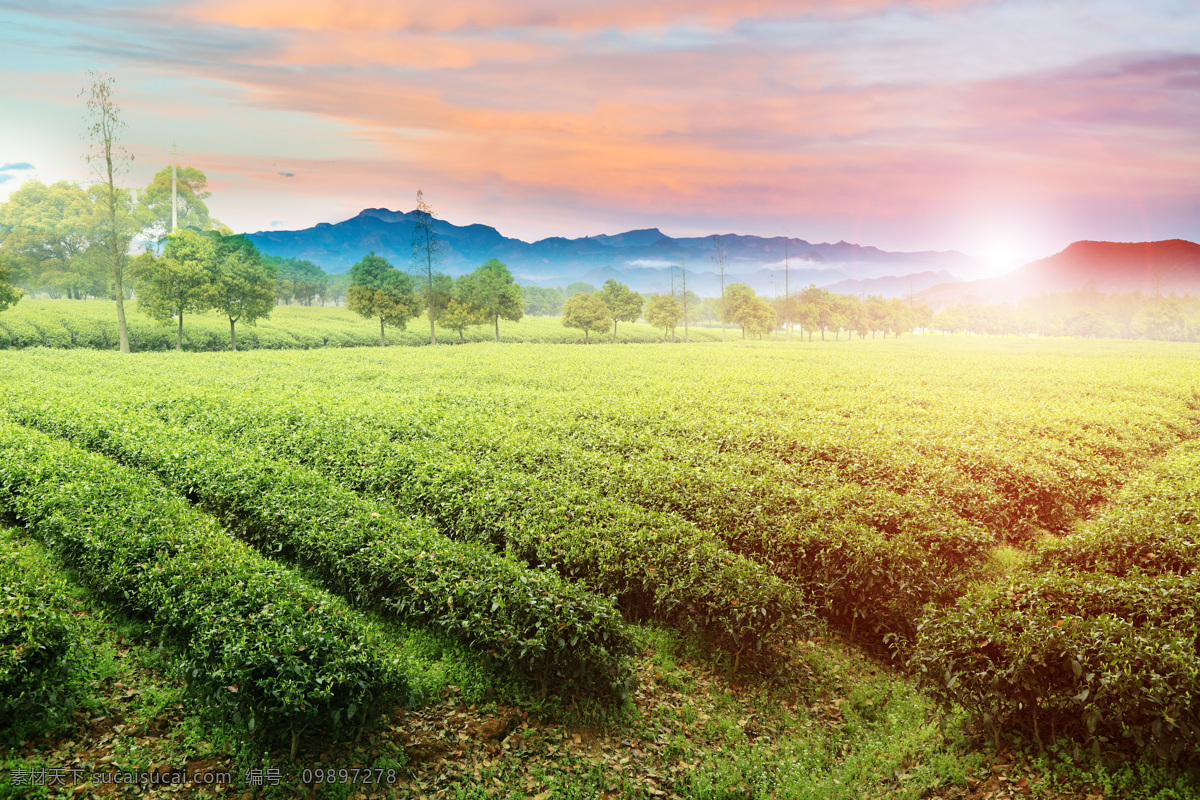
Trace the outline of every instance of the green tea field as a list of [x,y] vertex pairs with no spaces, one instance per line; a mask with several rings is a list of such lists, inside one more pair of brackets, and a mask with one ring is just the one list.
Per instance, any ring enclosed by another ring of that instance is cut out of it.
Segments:
[[[0,797],[178,796],[185,797],[823,798],[1200,797],[1200,346],[1181,344],[923,336],[822,342],[719,342],[720,330],[692,331],[692,345],[560,347],[577,336],[552,320],[525,319],[463,346],[378,348],[378,329],[339,310],[280,307],[251,352],[111,352],[51,326],[52,306],[28,302],[1,318],[13,349],[0,356],[0,720]],[[620,338],[661,341],[662,331],[622,324]],[[192,350],[222,350],[194,326]],[[134,349],[159,350],[150,322]]]

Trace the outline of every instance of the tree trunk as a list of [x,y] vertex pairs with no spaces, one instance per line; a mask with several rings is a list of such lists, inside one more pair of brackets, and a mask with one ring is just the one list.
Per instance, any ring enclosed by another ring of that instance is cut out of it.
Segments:
[[613,343],[615,344],[617,341],[617,321],[615,318],[613,321]]
[[459,329],[460,340],[460,344],[465,344],[464,334],[463,333],[463,329]]
[[231,351],[237,351],[236,343],[235,324],[236,320],[233,318],[229,318],[230,323],[231,339]]
[[588,338],[589,330],[586,328],[584,328],[585,332],[585,345],[590,343],[589,342],[589,336]]
[[179,314],[177,333],[177,344],[176,348],[177,352],[181,352],[182,348],[183,315],[181,310]]
[[495,342],[498,343],[500,342],[499,328],[498,327],[499,316],[497,313],[494,320],[495,326]]
[[380,321],[381,347],[385,347],[386,346],[384,326],[384,320],[381,316]]

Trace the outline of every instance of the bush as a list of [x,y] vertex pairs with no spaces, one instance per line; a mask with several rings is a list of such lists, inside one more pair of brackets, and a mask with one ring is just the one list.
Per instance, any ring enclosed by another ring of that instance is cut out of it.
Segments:
[[271,737],[290,731],[294,750],[300,731],[312,724],[338,725],[369,718],[407,688],[397,662],[382,657],[380,633],[341,602],[223,534],[214,522],[167,492],[158,481],[39,433],[5,423],[0,424],[0,511],[10,513],[79,573],[99,597],[147,619],[184,648],[183,674],[205,705]]
[[1149,747],[1165,758],[1175,758],[1200,746],[1200,575],[1123,578],[1096,574],[1070,575],[1048,574],[981,589],[959,601],[953,609],[931,610],[918,622],[916,648],[911,661],[921,685],[943,703],[959,703],[992,729],[998,738],[1002,731],[1022,730],[1044,744],[1061,738],[1103,746]]
[[254,450],[165,426],[139,412],[117,412],[99,405],[71,408],[63,401],[38,405],[13,402],[8,409],[15,418],[158,475],[166,484],[201,503],[234,532],[261,549],[304,564],[357,603],[418,619],[494,657],[542,685],[605,693],[621,693],[630,679],[630,637],[612,603],[550,573],[507,560],[476,545],[451,542],[420,521],[402,518],[391,509],[366,499],[306,469],[275,462]]
[[57,704],[63,697],[63,687],[69,675],[69,653],[77,645],[78,631],[68,612],[66,583],[62,579],[44,582],[26,573],[7,542],[0,541],[0,713],[0,718],[14,721],[19,717]]

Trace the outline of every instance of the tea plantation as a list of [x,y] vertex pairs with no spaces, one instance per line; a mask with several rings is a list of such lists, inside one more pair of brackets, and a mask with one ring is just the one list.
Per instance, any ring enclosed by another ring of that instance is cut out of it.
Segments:
[[[512,342],[430,347],[119,354],[78,347],[29,348],[0,355],[0,520],[11,527],[0,569],[0,719],[11,719],[0,762],[9,771],[86,757],[69,753],[109,701],[95,661],[115,634],[160,654],[155,669],[194,735],[157,752],[148,740],[116,754],[131,766],[200,758],[220,738],[226,763],[289,772],[267,795],[371,796],[371,788],[300,769],[315,764],[393,769],[403,795],[478,797],[749,797],[1200,796],[1200,347],[1168,344],[928,337],[862,341],[570,347]],[[197,797],[243,792],[243,786],[190,788]],[[0,773],[0,796],[23,794]]]

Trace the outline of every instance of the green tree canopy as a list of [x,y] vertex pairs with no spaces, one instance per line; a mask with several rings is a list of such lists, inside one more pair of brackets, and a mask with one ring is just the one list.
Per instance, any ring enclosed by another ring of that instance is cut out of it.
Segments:
[[277,300],[286,303],[294,301],[302,305],[311,306],[316,297],[323,295],[327,292],[329,277],[319,265],[307,260],[274,256],[263,256],[264,263],[273,266],[277,274],[275,291]]
[[561,314],[565,300],[562,288],[545,288],[534,286],[521,286],[524,311],[526,315],[535,316],[556,316]]
[[92,234],[95,211],[93,195],[76,184],[60,181],[50,185],[31,179],[11,194],[8,201],[0,205],[0,242],[8,256],[11,279],[29,288],[75,299],[105,294],[107,290],[106,276],[93,254],[89,258],[89,251],[96,242]]
[[10,306],[16,304],[22,295],[22,291],[12,284],[12,273],[6,264],[5,254],[3,250],[0,250],[0,311],[4,310]]
[[472,305],[483,312],[489,320],[493,321],[495,328],[495,341],[500,342],[498,323],[501,318],[510,321],[519,321],[523,315],[523,305],[521,288],[515,284],[513,278],[506,265],[493,258],[476,268],[464,281],[460,301]]
[[613,341],[616,342],[616,321],[635,322],[641,315],[644,302],[642,297],[639,293],[632,291],[629,287],[610,278],[605,283],[603,289],[597,294],[608,309],[613,321]]
[[184,314],[204,309],[209,299],[210,284],[218,270],[216,244],[211,237],[192,230],[182,230],[168,235],[163,254],[160,258],[149,252],[141,254],[132,263],[131,270],[137,283],[138,306],[141,311],[156,320],[165,323],[174,318],[178,319],[176,351],[181,351]]
[[746,333],[745,326],[737,322],[739,313],[742,307],[752,301],[756,296],[754,289],[745,283],[734,283],[725,288],[725,301],[724,305],[726,317],[726,321],[730,321],[741,326],[744,340]]
[[204,306],[223,313],[230,321],[231,349],[236,351],[236,322],[241,321],[252,325],[259,319],[268,317],[275,304],[275,288],[276,274],[273,266],[264,263],[257,249],[249,240],[242,236],[215,234],[213,238],[215,253],[209,272],[209,280],[203,295]]
[[765,299],[758,297],[752,297],[739,304],[733,321],[742,327],[744,334],[756,335],[761,339],[763,334],[767,333],[775,328],[776,320],[776,311]]
[[411,276],[401,272],[381,256],[376,256],[373,251],[352,267],[350,273],[350,283],[347,293],[348,307],[366,318],[377,318],[380,322],[381,347],[386,345],[385,324],[404,330],[408,320],[417,316],[421,310],[420,300],[414,290],[415,281]]
[[[453,294],[443,301],[444,305],[439,310],[439,324],[448,329],[457,331],[460,338],[460,344],[465,342],[464,332],[467,327],[486,324],[491,321],[484,310],[472,304],[469,299],[460,299],[461,293]],[[461,276],[460,281],[468,276]]]
[[583,281],[574,281],[568,285],[563,296],[567,298],[579,293],[595,293],[597,288]]
[[[207,189],[207,177],[198,167],[176,167],[177,220],[179,229],[207,232],[217,229],[221,223],[211,217],[205,202],[212,194]],[[144,225],[149,233],[159,239],[172,232],[172,168],[167,166],[157,172],[139,197],[139,209]]]
[[595,330],[599,333],[606,332],[613,323],[609,310],[599,295],[595,294],[580,292],[566,299],[563,311],[562,322],[563,326],[585,330],[585,344],[589,342],[589,330]]
[[647,323],[654,327],[664,328],[664,341],[669,331],[673,341],[675,328],[682,316],[682,308],[678,301],[670,294],[665,295],[654,293],[647,298],[643,313]]

